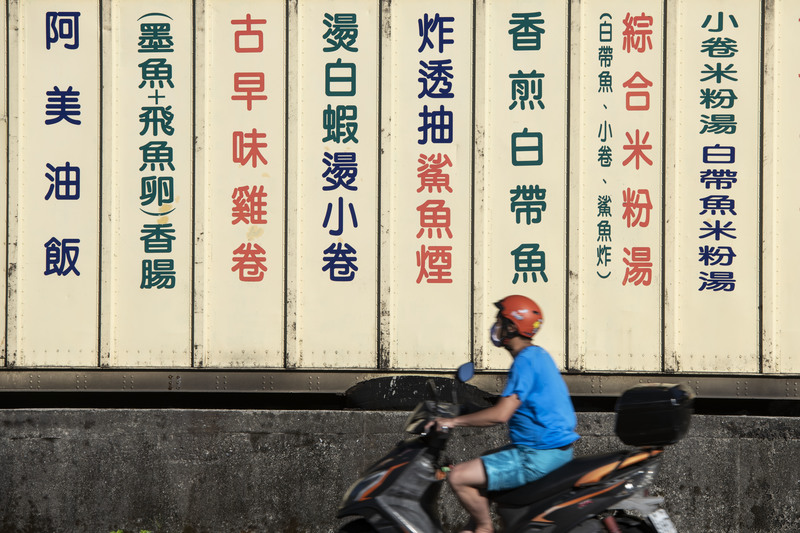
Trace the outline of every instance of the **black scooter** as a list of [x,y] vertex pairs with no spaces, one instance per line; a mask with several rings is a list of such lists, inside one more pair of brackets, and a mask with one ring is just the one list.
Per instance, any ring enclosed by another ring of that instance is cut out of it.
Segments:
[[[694,395],[686,385],[648,384],[629,389],[617,400],[615,432],[623,442],[637,448],[576,459],[536,481],[515,489],[487,494],[501,520],[504,533],[678,533],[668,515],[661,507],[663,499],[649,496],[648,491],[657,473],[664,447],[681,439],[688,430]],[[402,441],[389,453],[370,467],[363,476],[352,485],[343,498],[337,517],[361,517],[342,526],[339,533],[439,533],[443,531],[434,509],[447,465],[439,462],[450,432],[444,428],[424,433],[425,424],[437,417],[456,417],[461,410],[455,398],[449,403],[439,401],[433,382],[429,381],[435,400],[420,403],[408,418],[406,432],[415,435]],[[458,369],[458,379],[464,383],[474,375],[474,367],[469,362]]]

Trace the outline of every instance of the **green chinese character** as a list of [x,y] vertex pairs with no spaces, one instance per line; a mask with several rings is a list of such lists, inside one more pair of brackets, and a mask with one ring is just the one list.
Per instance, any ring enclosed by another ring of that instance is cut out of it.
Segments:
[[545,23],[541,16],[541,12],[533,12],[529,13],[514,13],[509,21],[511,28],[507,31],[512,37],[512,42],[513,50],[520,51],[540,50],[541,46],[541,35],[545,33],[545,29],[539,25]]
[[538,276],[540,275],[543,282],[548,282],[547,276],[545,272],[545,255],[544,251],[539,250],[539,244],[522,244],[510,253],[514,258],[515,273],[512,283],[517,284],[522,273],[522,282],[528,282],[528,274],[531,275],[532,282],[538,282]]
[[323,38],[331,45],[323,49],[324,52],[332,52],[341,49],[353,52],[357,52],[358,48],[354,46],[358,35],[358,27],[356,14],[352,13],[337,13],[333,15],[325,12],[323,23],[327,28]]
[[538,166],[543,164],[543,136],[541,132],[529,132],[525,127],[522,132],[517,132],[513,133],[511,138],[512,162],[513,166]]
[[157,164],[160,170],[164,170],[166,164],[171,170],[175,170],[173,163],[173,151],[171,147],[168,147],[166,141],[152,141],[139,148],[142,153],[142,157],[143,163],[139,170],[142,171],[149,165],[151,170],[156,170]]
[[175,230],[170,222],[166,224],[145,224],[141,231],[142,235],[140,238],[144,244],[144,249],[145,253],[171,253],[172,249],[172,242],[177,238],[174,236]]
[[325,67],[325,92],[326,96],[356,96],[356,65],[353,63],[342,63],[341,57],[334,63],[328,63]]
[[154,260],[146,259],[142,261],[142,273],[140,287],[142,289],[149,289],[153,288],[162,289],[171,289],[175,287],[176,278],[175,274],[174,263],[173,259],[158,259]]
[[[138,53],[170,53],[174,51],[173,46],[173,38],[170,34],[170,23],[142,23],[140,26],[140,33],[138,47]],[[154,13],[146,16],[158,15]]]
[[143,124],[143,128],[140,132],[140,136],[144,136],[152,125],[152,134],[156,137],[159,133],[159,127],[164,134],[170,136],[174,133],[174,129],[171,125],[174,115],[171,111],[171,106],[164,107],[162,106],[147,106],[141,108],[142,112],[139,116],[139,122]]

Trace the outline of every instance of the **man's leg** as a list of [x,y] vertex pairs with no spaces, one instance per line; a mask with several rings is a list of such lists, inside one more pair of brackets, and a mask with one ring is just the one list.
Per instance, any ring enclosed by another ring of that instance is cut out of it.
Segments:
[[482,460],[479,458],[455,465],[448,476],[449,483],[464,507],[471,516],[474,524],[474,533],[495,533],[491,520],[489,502],[487,498],[480,493],[479,489],[487,487],[487,477]]

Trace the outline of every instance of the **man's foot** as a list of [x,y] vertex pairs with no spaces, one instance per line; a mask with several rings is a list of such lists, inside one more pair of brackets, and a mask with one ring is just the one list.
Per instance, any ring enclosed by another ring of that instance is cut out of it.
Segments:
[[494,529],[491,525],[487,526],[476,526],[474,521],[470,520],[464,527],[460,533],[494,533]]

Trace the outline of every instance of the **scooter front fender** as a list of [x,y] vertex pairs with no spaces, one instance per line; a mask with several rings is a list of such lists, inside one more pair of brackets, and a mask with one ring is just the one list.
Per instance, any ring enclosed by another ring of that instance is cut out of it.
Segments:
[[435,477],[435,451],[425,445],[420,438],[415,438],[401,443],[390,453],[370,467],[364,475],[352,485],[345,495],[337,515],[340,518],[348,516],[362,516],[375,526],[377,531],[407,531],[415,533],[432,533],[441,531],[441,527],[431,512],[432,505],[437,499],[437,493],[442,481]]

